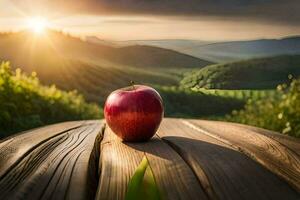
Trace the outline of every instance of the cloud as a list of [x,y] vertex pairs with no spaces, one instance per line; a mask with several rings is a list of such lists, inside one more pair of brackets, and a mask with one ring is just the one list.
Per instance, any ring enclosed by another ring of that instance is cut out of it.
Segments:
[[[15,3],[24,8],[37,7],[41,10],[47,9],[54,11],[60,11],[78,13],[104,15],[118,15],[122,14],[131,15],[148,15],[171,16],[175,16],[179,17],[186,16],[197,18],[199,16],[208,16],[230,18],[234,18],[234,20],[260,20],[281,23],[293,24],[300,25],[300,5],[299,0],[75,0],[22,0],[13,0]],[[30,10],[35,10],[35,8]]]
[[101,23],[104,24],[102,23],[115,24],[134,24],[132,25],[137,24],[146,24],[161,23],[158,21],[153,20],[139,19],[128,19],[124,18],[126,19],[107,19],[102,21]]

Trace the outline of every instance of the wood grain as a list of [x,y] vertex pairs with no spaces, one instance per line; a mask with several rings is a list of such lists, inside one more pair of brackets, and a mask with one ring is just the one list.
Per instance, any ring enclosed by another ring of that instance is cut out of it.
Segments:
[[165,199],[207,199],[207,197],[194,174],[188,166],[174,150],[157,137],[152,138],[149,142],[143,143],[123,143],[108,127],[104,133],[104,138],[101,144],[101,165],[101,174],[96,199],[124,199],[129,181],[144,156],[146,156],[148,160],[161,195]]
[[163,199],[279,199],[300,199],[299,153],[300,147],[299,140],[259,128],[231,123],[197,120],[171,119],[163,119],[162,124],[157,133],[149,142],[141,143],[123,143],[109,128],[105,126],[104,121],[89,121],[69,122],[52,125],[20,133],[0,141],[0,199],[59,199],[124,199],[129,181],[145,155],[148,160],[155,180]]
[[236,127],[240,127],[247,130],[258,133],[271,138],[271,139],[275,140],[281,144],[285,146],[294,152],[294,153],[299,155],[300,157],[300,138],[291,137],[283,134],[257,127],[250,126],[242,124],[235,124],[227,122],[225,122],[229,125],[233,125]]
[[[77,122],[69,124],[62,124],[55,126],[49,127],[24,134],[14,137],[12,142],[6,144],[1,148],[14,149],[7,156],[15,158],[9,161],[10,166],[0,179],[0,199],[91,199],[94,195],[91,190],[89,181],[90,177],[89,167],[90,157],[94,144],[96,136],[100,133],[102,124],[98,122],[88,123]],[[5,156],[2,149],[1,156]]]
[[171,119],[165,119],[162,124],[157,134],[166,141],[181,155],[194,171],[202,185],[204,186],[211,199],[299,199],[299,194],[294,190],[284,181],[248,157],[238,151],[233,147],[213,137],[208,134],[204,134],[184,124],[181,120]]
[[235,125],[231,123],[208,121],[198,120],[189,120],[188,122],[191,126],[195,126],[196,130],[204,134],[210,134],[237,149],[256,161],[291,184],[296,190],[300,191],[300,159],[299,155],[295,153],[285,146],[273,139],[262,134],[260,134],[252,130],[243,128]]
[[0,143],[0,179],[12,165],[17,162],[18,159],[22,158],[22,156],[29,152],[44,141],[46,141],[51,138],[55,136],[63,133],[74,128],[76,128],[81,126],[86,122],[81,121],[77,122],[70,122],[51,125],[36,129],[29,131],[24,132],[8,138],[4,140]]

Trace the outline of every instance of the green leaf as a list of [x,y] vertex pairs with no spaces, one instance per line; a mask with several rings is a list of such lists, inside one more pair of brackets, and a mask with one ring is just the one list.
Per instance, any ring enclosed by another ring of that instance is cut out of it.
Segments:
[[161,199],[160,197],[158,188],[155,182],[155,180],[153,174],[146,157],[144,157],[139,165],[136,170],[129,183],[126,195],[125,200],[141,200],[139,199],[148,200],[157,200]]

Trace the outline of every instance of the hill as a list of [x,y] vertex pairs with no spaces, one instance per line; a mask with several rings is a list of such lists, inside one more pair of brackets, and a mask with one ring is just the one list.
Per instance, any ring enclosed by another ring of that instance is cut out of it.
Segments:
[[174,68],[177,71],[205,66],[212,63],[197,58],[170,50],[154,47],[145,46],[137,45],[139,46],[114,47],[107,45],[91,43],[59,32],[49,31],[47,34],[38,36],[28,32],[24,32],[4,34],[0,34],[0,60],[7,60],[11,62],[13,66],[19,67],[26,72],[30,73],[36,71],[42,82],[48,84],[55,83],[60,88],[70,90],[77,89],[86,96],[89,100],[103,103],[105,97],[111,91],[120,87],[127,86],[132,79],[137,83],[165,85],[177,85],[180,78],[177,73],[173,74]]
[[[163,40],[155,41],[151,40],[137,41],[132,41],[131,44],[137,44],[151,45],[159,47],[172,49],[180,52],[200,58],[213,61],[214,62],[230,62],[245,59],[274,56],[279,55],[296,54],[300,54],[300,36],[291,37],[276,39],[266,39],[243,41],[237,41],[215,42],[209,42],[193,40]],[[128,41],[127,44],[130,44]]]
[[196,87],[196,88],[219,89],[274,89],[277,85],[288,81],[288,77],[291,78],[291,74],[294,77],[298,77],[300,74],[300,55],[289,55],[285,56],[279,56],[266,58],[254,59],[230,63],[224,64],[218,64],[205,67],[205,68],[188,73],[185,77],[181,82],[182,87],[191,88]]

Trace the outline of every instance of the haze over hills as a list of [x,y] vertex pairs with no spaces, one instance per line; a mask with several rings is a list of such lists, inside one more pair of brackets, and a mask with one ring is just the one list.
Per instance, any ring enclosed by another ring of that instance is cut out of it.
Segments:
[[215,42],[211,42],[195,40],[148,40],[132,41],[120,42],[119,44],[125,45],[123,44],[131,45],[133,44],[148,45],[171,49],[180,52],[200,58],[208,60],[215,62],[220,62],[237,61],[237,60],[271,56],[287,54],[300,54],[300,36],[292,36],[294,37],[289,37],[277,39],[264,39],[244,41],[235,41]]
[[175,50],[176,51],[181,51],[187,48],[189,49],[190,48],[213,43],[210,41],[190,40],[184,39],[167,39],[147,40],[134,40],[122,41],[102,40],[101,38],[94,36],[88,36],[84,38],[90,42],[100,44],[107,44],[111,46],[123,47],[127,46],[138,45],[144,45],[157,47]]
[[165,85],[177,85],[180,77],[175,74],[172,69],[182,69],[180,70],[190,69],[194,67],[200,68],[212,63],[194,57],[173,51],[156,47],[142,46],[130,46],[117,48],[106,45],[87,42],[77,38],[57,32],[49,31],[47,34],[38,36],[28,32],[24,32],[4,34],[0,34],[0,60],[12,62],[12,66],[19,67],[27,72],[36,71],[42,82],[49,84],[54,83],[64,90],[77,89],[82,93],[90,100],[103,103],[105,96],[114,89],[128,85],[132,79],[137,83]]

